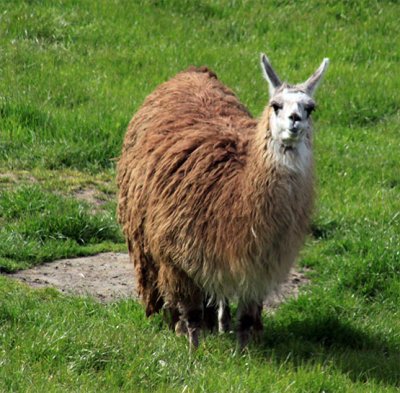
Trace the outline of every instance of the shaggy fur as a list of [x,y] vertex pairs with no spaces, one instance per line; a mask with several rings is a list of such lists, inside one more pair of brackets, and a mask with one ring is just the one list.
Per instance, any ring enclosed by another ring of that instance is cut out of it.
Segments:
[[[205,299],[220,301],[237,296],[244,307],[256,308],[259,314],[262,300],[285,279],[305,238],[313,202],[313,165],[311,156],[305,165],[307,170],[299,171],[283,163],[278,156],[285,154],[282,146],[272,146],[269,124],[272,108],[268,106],[259,121],[255,120],[232,92],[219,81],[214,73],[206,68],[191,68],[158,87],[147,99],[129,124],[118,166],[118,183],[119,189],[118,216],[127,240],[130,256],[135,266],[139,294],[145,304],[147,316],[157,312],[164,306],[174,311],[173,324],[180,318],[197,321],[192,325],[198,328]],[[307,148],[311,149],[311,131],[306,140]]]

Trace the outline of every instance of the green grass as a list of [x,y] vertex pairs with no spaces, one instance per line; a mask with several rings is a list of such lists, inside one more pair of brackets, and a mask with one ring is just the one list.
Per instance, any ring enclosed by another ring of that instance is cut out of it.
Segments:
[[[400,5],[394,1],[267,1],[193,1],[175,0],[123,1],[0,1],[0,271],[12,271],[60,258],[126,249],[115,219],[115,163],[129,119],[154,87],[190,64],[211,66],[257,116],[267,101],[267,84],[262,78],[257,56],[265,50],[282,78],[295,83],[306,79],[326,56],[332,63],[317,95],[318,109],[315,114],[318,197],[312,235],[302,253],[299,264],[310,268],[311,284],[302,289],[300,297],[285,304],[273,315],[264,316],[265,333],[263,342],[242,355],[236,354],[233,336],[207,336],[197,353],[189,357],[186,340],[169,333],[159,317],[146,321],[141,306],[130,300],[104,306],[86,298],[67,297],[50,290],[33,290],[0,276],[0,391],[29,391],[292,392],[395,392],[400,388],[400,190],[399,99]],[[90,198],[81,198],[89,190]]]
[[[0,221],[2,225],[0,232],[0,269],[10,272],[18,269],[25,268],[31,265],[64,257],[85,255],[106,250],[123,241],[114,216],[111,212],[106,212],[91,214],[89,204],[70,198],[62,197],[52,193],[42,191],[39,186],[24,186],[13,191],[3,192],[0,196]],[[112,204],[112,211],[113,213],[116,205]]]
[[[1,279],[1,295],[5,300],[0,307],[0,328],[8,334],[1,337],[2,351],[0,355],[2,374],[0,389],[7,391],[42,391],[50,387],[51,391],[79,390],[90,391],[181,391],[187,386],[187,391],[300,391],[362,392],[367,391],[397,391],[399,376],[399,363],[398,342],[388,328],[387,322],[393,323],[400,316],[370,308],[366,316],[357,300],[342,295],[335,301],[331,290],[318,290],[284,306],[276,316],[267,318],[265,339],[260,347],[252,347],[243,355],[235,353],[234,336],[207,336],[196,354],[189,356],[185,337],[177,338],[163,326],[161,318],[147,320],[141,307],[133,301],[123,301],[106,306],[87,299],[61,296],[52,290],[28,291],[20,285]],[[377,320],[375,326],[366,323],[365,317]]]

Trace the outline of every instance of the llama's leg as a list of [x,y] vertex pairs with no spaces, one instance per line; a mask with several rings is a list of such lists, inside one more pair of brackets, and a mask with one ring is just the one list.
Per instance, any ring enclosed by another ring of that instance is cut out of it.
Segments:
[[252,331],[257,338],[261,336],[263,327],[261,317],[262,304],[255,302],[250,302],[244,303],[240,300],[238,311],[238,323],[237,330],[239,345],[241,349],[245,349],[250,339]]
[[203,302],[204,296],[202,291],[184,271],[175,266],[171,262],[167,263],[161,262],[158,278],[158,287],[168,307],[177,309],[178,313],[174,312],[172,318],[179,316],[179,320],[175,323],[175,330],[177,334],[187,334],[191,347],[197,347],[199,343],[199,335],[203,320]]
[[[178,336],[184,335],[188,334],[186,322],[182,319],[178,308],[174,307],[164,307],[164,319],[167,323],[170,329],[174,330]],[[205,299],[203,305],[203,321],[202,328],[213,332],[217,325],[217,310],[214,304],[210,305]]]
[[214,303],[210,303],[208,298],[206,297],[204,301],[204,311],[203,320],[204,328],[209,330],[210,332],[214,331],[217,325],[217,309]]
[[253,337],[254,341],[260,343],[262,339],[264,328],[262,320],[262,311],[263,307],[262,303],[257,305],[257,310],[253,326]]
[[[180,315],[179,310],[175,307],[171,306],[169,307],[164,307],[164,319],[168,324],[169,328],[176,331],[176,325],[180,319]],[[179,332],[182,333],[186,333],[184,332]]]
[[152,258],[144,252],[140,242],[129,241],[128,244],[129,255],[134,264],[135,271],[136,287],[137,292],[146,307],[146,316],[149,316],[161,310],[163,306],[164,302],[157,285],[159,270],[158,266],[154,262]]
[[195,296],[188,299],[186,299],[178,303],[180,314],[181,321],[185,323],[187,331],[189,342],[190,348],[197,349],[199,342],[199,337],[203,321],[203,302],[201,297]]
[[231,315],[228,298],[219,302],[218,317],[218,331],[221,333],[225,333],[230,331],[231,327]]

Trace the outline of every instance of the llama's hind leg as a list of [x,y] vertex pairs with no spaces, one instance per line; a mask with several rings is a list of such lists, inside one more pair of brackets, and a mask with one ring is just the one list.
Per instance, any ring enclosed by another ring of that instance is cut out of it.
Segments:
[[177,307],[169,306],[164,306],[164,319],[168,325],[168,326],[171,330],[175,330],[175,331],[178,335],[185,334],[186,334],[186,331],[179,328],[177,328],[178,324],[179,321],[180,323],[180,315],[179,311]]
[[152,258],[144,252],[140,242],[129,241],[128,244],[129,256],[134,265],[135,271],[136,289],[138,294],[145,306],[146,310],[146,316],[149,316],[160,311],[163,306],[164,302],[157,285],[159,272],[159,269]]
[[262,308],[262,304],[255,302],[250,302],[244,303],[240,301],[238,311],[238,321],[237,330],[238,338],[240,349],[244,349],[250,341],[251,334],[254,336],[255,340],[259,341],[261,338],[263,330],[263,326],[261,316]]
[[193,299],[193,298],[188,301],[186,299],[178,303],[179,311],[180,309],[181,319],[186,325],[189,342],[190,347],[196,349],[199,344],[199,337],[202,326],[203,320],[203,303],[202,299]]
[[[188,308],[194,305],[189,306],[184,304],[185,303],[180,303],[180,308],[169,307],[164,310],[165,314],[165,319],[168,323],[168,326],[173,330],[174,330],[177,336],[188,335],[188,317],[180,313],[185,307]],[[217,310],[212,306],[207,305],[204,301],[202,312],[202,318],[201,329],[206,329],[212,332],[216,326],[217,318]],[[191,315],[192,324],[195,324],[193,317],[196,313],[193,311],[187,313]]]
[[180,314],[180,319],[185,323],[190,347],[196,349],[199,344],[199,338],[201,330],[203,326],[204,318],[204,293],[187,275],[185,279],[181,276],[181,290],[186,287],[186,290],[181,291],[179,295],[178,307]]
[[170,263],[162,263],[160,269],[158,280],[158,286],[162,294],[166,304],[173,310],[173,318],[179,315],[179,319],[175,324],[175,330],[177,334],[187,334],[189,339],[190,346],[196,348],[199,346],[199,336],[203,321],[203,305],[204,295],[202,291],[184,271],[175,266]]
[[[218,312],[219,310],[215,304],[216,303],[211,303],[207,297],[203,301],[203,305],[202,328],[204,331],[208,331],[212,333],[216,330],[218,322]],[[175,332],[179,335],[187,334],[187,327],[186,322],[182,319],[180,319],[180,313],[178,309],[169,309],[170,316],[169,321],[172,321]]]

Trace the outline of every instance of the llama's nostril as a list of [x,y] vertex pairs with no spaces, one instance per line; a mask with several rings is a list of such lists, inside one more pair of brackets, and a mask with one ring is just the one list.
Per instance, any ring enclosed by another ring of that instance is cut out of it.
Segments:
[[289,115],[289,120],[290,118],[293,122],[300,121],[301,119],[300,115],[296,113],[291,113],[293,114]]

